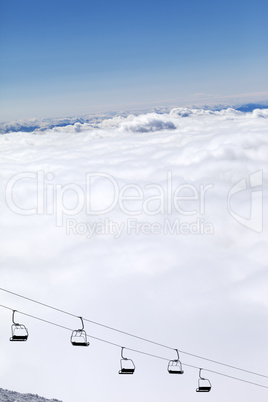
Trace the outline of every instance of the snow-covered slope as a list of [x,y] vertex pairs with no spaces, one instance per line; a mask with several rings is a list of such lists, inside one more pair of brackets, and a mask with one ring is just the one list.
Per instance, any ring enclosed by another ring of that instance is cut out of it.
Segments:
[[0,388],[0,401],[3,402],[53,402],[62,402],[57,399],[47,399],[39,396],[35,394],[35,395],[30,393],[24,394],[19,393],[14,391],[11,391]]

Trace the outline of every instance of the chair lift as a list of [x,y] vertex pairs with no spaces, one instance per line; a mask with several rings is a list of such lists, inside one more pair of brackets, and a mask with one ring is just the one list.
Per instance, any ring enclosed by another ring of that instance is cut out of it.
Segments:
[[89,346],[90,343],[88,342],[87,337],[86,331],[84,329],[84,325],[82,317],[79,317],[82,323],[82,328],[77,330],[73,330],[70,339],[73,346]]
[[209,380],[202,377],[201,374],[202,369],[200,368],[199,372],[198,387],[196,390],[196,392],[209,392],[211,389],[211,384]]
[[13,325],[12,323],[11,329],[12,335],[10,339],[10,341],[27,341],[28,337],[28,331],[26,327],[22,324],[17,323],[14,321],[14,317],[16,310],[13,310],[12,319]]
[[179,358],[179,354],[178,349],[175,349],[175,350],[177,354],[177,359],[171,360],[169,361],[167,369],[170,374],[183,374],[184,372],[182,368],[182,364]]
[[123,352],[124,348],[123,346],[121,349],[121,357],[120,364],[121,368],[118,373],[121,374],[133,374],[135,370],[135,365],[133,361],[133,360],[127,358],[123,356]]

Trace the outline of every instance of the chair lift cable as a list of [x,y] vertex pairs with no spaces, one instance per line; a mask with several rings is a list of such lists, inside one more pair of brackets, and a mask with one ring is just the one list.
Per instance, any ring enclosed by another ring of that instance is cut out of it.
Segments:
[[[164,348],[177,351],[177,349],[158,342],[153,341],[149,339],[115,328],[89,319],[83,318],[83,320],[89,322],[94,325],[100,326],[107,329],[138,339]],[[232,365],[208,358],[182,350],[178,350],[179,353],[203,360],[223,366],[254,375],[266,378],[268,378],[268,376],[263,374],[244,369]],[[69,312],[47,304],[36,300],[11,291],[0,287],[0,291],[2,291],[11,294],[29,301],[43,306],[73,317],[78,317],[78,316]]]
[[[257,383],[232,376],[213,370],[205,368],[201,369],[209,372],[238,381],[247,383],[256,386],[268,389],[268,386],[267,386]],[[53,325],[69,331],[73,331],[72,329],[61,325],[41,318],[36,316],[31,315],[27,313],[17,310],[16,311],[19,313],[34,319]],[[148,356],[167,361],[169,361],[169,359],[161,356],[149,353],[135,349],[127,347],[123,347],[126,349],[133,352]],[[113,342],[98,337],[86,335],[90,338],[109,344],[118,347],[122,349],[122,346]],[[200,367],[184,363],[183,364],[184,366],[200,370]],[[11,308],[0,304],[0,307],[13,311],[15,311]]]
[[[267,386],[257,383],[232,376],[209,369],[205,368],[202,368],[202,370],[225,377],[236,380],[237,381],[243,382],[256,386],[268,389],[268,386]],[[69,328],[53,322],[49,321],[33,315],[17,310],[15,310],[16,312],[31,318],[47,323],[52,325],[69,331],[73,331],[73,329]],[[148,356],[167,361],[171,361],[169,359],[161,356],[149,353],[139,350],[127,347],[123,348],[136,353],[137,353]],[[94,339],[114,346],[119,347],[122,351],[122,346],[113,342],[97,337],[89,335],[86,336],[89,338]],[[200,370],[200,367],[184,363],[183,364],[184,366]],[[0,307],[13,311],[14,311],[14,309],[4,305],[0,304]]]

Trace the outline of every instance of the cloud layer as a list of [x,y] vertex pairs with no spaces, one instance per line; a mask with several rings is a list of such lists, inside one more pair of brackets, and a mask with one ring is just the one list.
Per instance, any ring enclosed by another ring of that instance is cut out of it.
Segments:
[[[267,164],[268,150],[267,129],[268,109],[259,109],[246,113],[231,108],[217,111],[176,107],[169,112],[91,118],[87,121],[66,121],[63,126],[39,128],[32,132],[12,132],[0,137],[3,154],[1,162],[1,233],[2,255],[1,286],[72,312],[175,347],[255,371],[266,372],[265,354],[268,333],[265,325],[268,305],[266,296],[267,266],[267,226],[265,211],[267,203]],[[3,387],[23,392],[33,392],[69,402],[91,399],[100,401],[126,399],[130,401],[175,399],[179,388],[184,401],[192,401],[199,372],[187,368],[185,375],[175,380],[168,377],[165,363],[132,353],[138,373],[126,382],[117,373],[121,351],[92,340],[86,351],[76,350],[70,345],[68,333],[21,316],[29,328],[31,335],[26,345],[12,345],[8,342],[11,319],[9,311],[1,310],[1,338],[2,354],[0,369]],[[266,391],[212,374],[213,396],[217,402],[242,400],[248,402],[254,398],[261,402],[266,400]],[[68,326],[77,327],[80,322],[2,293],[1,303]],[[88,324],[88,333],[131,347],[173,358],[172,353],[112,333]],[[255,231],[239,223],[237,216],[250,220],[252,190],[262,192],[263,208],[263,230]],[[181,355],[183,362],[222,371],[218,366]],[[245,179],[245,190],[233,195],[228,208],[228,195],[235,184]],[[262,172],[262,181],[251,188],[253,172]],[[14,211],[14,205],[25,211],[34,210],[28,217]],[[37,355],[40,379],[33,381]],[[250,380],[260,380],[229,370],[224,371]],[[174,232],[164,232],[165,225],[174,225]],[[122,230],[117,237],[116,230],[113,224]]]

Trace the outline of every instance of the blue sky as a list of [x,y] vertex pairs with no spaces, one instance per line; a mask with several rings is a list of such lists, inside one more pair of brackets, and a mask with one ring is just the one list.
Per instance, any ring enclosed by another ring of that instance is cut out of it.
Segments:
[[88,113],[99,110],[122,109],[131,105],[137,107],[162,105],[166,104],[195,103],[203,99],[212,103],[220,99],[251,98],[267,99],[268,86],[267,81],[268,61],[267,50],[268,28],[267,24],[268,4],[266,0],[248,1],[172,1],[104,1],[100,2],[59,0],[45,2],[9,0],[1,0],[1,48],[0,78],[1,82],[1,119],[59,116]]

